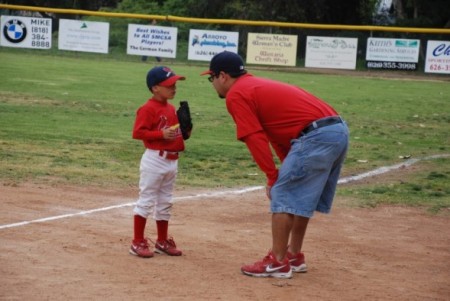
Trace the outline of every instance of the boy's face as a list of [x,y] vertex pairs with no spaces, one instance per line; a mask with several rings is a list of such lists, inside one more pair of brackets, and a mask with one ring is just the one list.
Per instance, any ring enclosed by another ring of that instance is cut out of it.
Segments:
[[164,87],[166,86],[161,86],[157,85],[153,87],[152,91],[155,99],[161,100],[163,101],[174,98],[176,93],[176,85],[174,84],[175,85]]

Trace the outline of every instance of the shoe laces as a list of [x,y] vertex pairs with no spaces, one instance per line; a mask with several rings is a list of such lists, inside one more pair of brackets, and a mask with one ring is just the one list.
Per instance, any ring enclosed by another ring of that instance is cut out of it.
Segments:
[[176,248],[176,245],[174,241],[173,237],[170,237],[165,240],[166,241],[159,242],[158,240],[154,241],[151,239],[149,239],[151,243],[155,245],[157,244],[164,248],[168,248],[171,247]]
[[166,242],[166,243],[170,245],[171,247],[176,248],[176,245],[173,239],[173,237],[171,237],[167,239]]
[[138,248],[142,248],[149,249],[148,239],[147,241],[147,239],[143,239],[143,240],[136,244],[136,245]]
[[272,262],[274,260],[278,261],[275,257],[273,253],[272,254],[272,250],[269,250],[268,254],[263,258],[262,262],[263,264]]

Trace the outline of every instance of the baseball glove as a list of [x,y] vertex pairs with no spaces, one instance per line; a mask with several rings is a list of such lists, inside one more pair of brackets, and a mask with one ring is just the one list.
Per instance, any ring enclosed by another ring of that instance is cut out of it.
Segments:
[[190,138],[191,132],[191,131],[193,127],[189,106],[187,101],[180,101],[180,106],[177,111],[177,115],[180,126],[180,129],[182,133],[183,139],[186,140]]

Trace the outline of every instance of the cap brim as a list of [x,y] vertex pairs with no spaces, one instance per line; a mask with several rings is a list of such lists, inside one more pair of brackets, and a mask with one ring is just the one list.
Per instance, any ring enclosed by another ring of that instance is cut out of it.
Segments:
[[208,74],[209,75],[214,73],[210,70],[208,70],[203,72],[199,75],[207,75]]
[[174,85],[178,80],[185,80],[185,76],[175,75],[171,77],[157,84],[157,85],[167,87]]

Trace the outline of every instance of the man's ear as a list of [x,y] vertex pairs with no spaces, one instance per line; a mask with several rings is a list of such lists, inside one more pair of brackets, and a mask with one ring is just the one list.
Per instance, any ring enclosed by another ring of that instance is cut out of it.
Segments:
[[222,71],[219,73],[219,81],[221,77],[223,82],[225,80],[227,80],[229,76],[228,74]]

